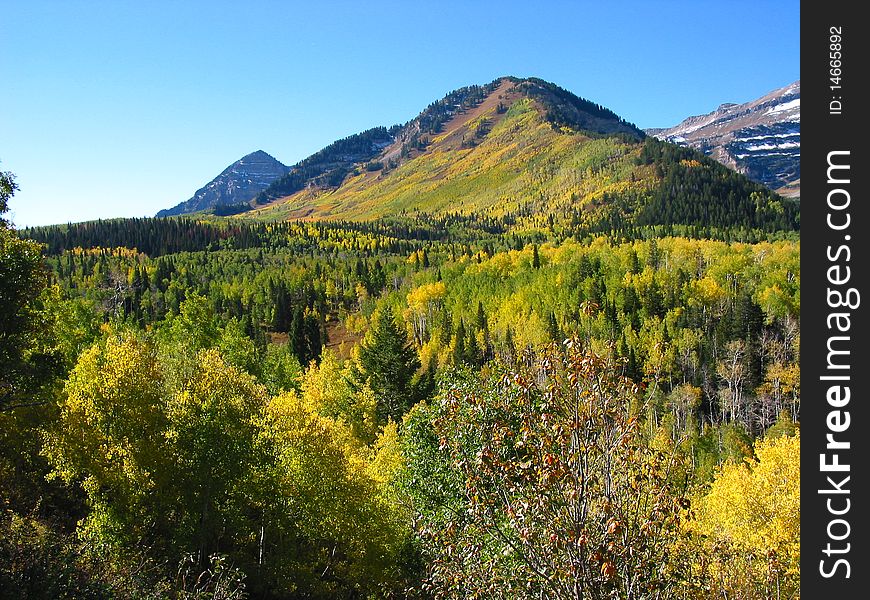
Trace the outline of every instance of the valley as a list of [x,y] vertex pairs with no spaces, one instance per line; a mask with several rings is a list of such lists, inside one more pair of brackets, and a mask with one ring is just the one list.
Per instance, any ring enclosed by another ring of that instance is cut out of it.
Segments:
[[[538,78],[505,77],[452,91],[403,125],[379,126],[334,142],[290,167],[259,151],[230,166],[191,198],[154,218],[112,219],[21,229],[0,225],[0,288],[10,316],[0,337],[0,506],[9,514],[0,531],[0,584],[27,585],[48,596],[115,597],[408,598],[740,598],[797,597],[800,587],[800,203],[722,164],[710,148],[666,141],[689,131],[647,134],[606,108]],[[766,145],[769,138],[793,139],[768,124],[746,122],[725,144]],[[16,192],[14,175],[4,173],[3,203]],[[696,121],[698,133],[717,126],[713,117]]]

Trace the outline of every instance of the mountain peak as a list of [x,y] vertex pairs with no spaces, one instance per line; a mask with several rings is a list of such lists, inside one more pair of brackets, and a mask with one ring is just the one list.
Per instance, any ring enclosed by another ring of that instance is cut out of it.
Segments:
[[503,79],[514,80],[517,90],[540,103],[544,110],[546,119],[553,125],[600,135],[610,135],[625,134],[639,140],[645,138],[645,133],[607,108],[577,95],[557,85],[539,78],[532,77],[521,79],[507,77]]
[[293,166],[288,173],[257,195],[255,202],[262,205],[307,189],[333,189],[339,187],[348,175],[362,171],[382,174],[427,152],[438,151],[442,152],[467,150],[482,142],[493,128],[505,118],[507,111],[519,101],[526,99],[542,118],[561,134],[581,133],[591,137],[623,136],[636,141],[645,138],[644,132],[603,106],[582,98],[554,84],[538,78],[523,78],[504,76],[482,85],[472,85],[460,88],[431,103],[413,119],[403,125],[374,128],[337,141]]
[[157,217],[163,217],[196,212],[221,206],[245,204],[249,202],[273,182],[285,174],[290,169],[262,150],[256,150],[231,164],[222,171],[220,175],[201,188],[189,199],[170,209],[163,210],[157,213]]
[[498,97],[503,106],[523,96],[537,103],[547,121],[556,126],[599,135],[627,134],[638,139],[645,138],[644,132],[603,106],[576,95],[555,84],[536,77],[521,78],[513,76],[502,76],[485,85],[475,85],[457,89],[449,93],[442,99],[432,104],[407,126],[417,121],[431,129],[430,121],[440,118],[441,124],[457,113]]
[[[188,201],[161,215],[221,207],[217,214],[248,213],[248,218],[283,219],[337,219],[366,220],[418,212],[433,215],[483,214],[533,218],[544,213],[570,215],[575,222],[605,223],[627,219],[645,225],[679,217],[693,224],[703,224],[707,208],[699,209],[693,205],[736,194],[745,199],[763,189],[688,148],[675,153],[673,146],[655,141],[608,109],[542,79],[505,76],[486,84],[459,88],[434,101],[406,124],[371,129],[336,141],[288,169],[260,149],[235,162]],[[681,187],[681,197],[673,199],[674,189],[652,192],[663,187],[665,172],[681,174],[697,167],[702,173],[688,183],[714,182],[725,187],[714,195],[708,188]],[[762,101],[756,108],[767,115],[779,115],[792,107],[793,91]],[[688,120],[696,130],[725,115],[742,116],[743,105],[723,105],[718,112]],[[750,226],[764,218],[753,213],[755,202],[741,214]],[[789,206],[782,214],[790,218]]]
[[278,162],[276,159],[266,152],[262,150],[258,150],[246,155],[241,159],[237,162],[258,160],[256,161],[271,161]]

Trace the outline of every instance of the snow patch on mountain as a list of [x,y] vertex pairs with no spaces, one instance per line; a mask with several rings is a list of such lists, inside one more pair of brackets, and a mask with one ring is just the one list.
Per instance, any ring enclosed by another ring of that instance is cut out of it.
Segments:
[[711,113],[690,117],[672,128],[650,130],[646,132],[660,139],[698,149],[726,165],[773,189],[789,195],[799,195],[800,163],[800,81],[771,92],[753,101],[741,104],[724,103]]

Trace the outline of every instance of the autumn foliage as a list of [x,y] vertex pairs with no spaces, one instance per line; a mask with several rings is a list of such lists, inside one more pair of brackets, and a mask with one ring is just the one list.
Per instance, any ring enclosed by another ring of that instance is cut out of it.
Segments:
[[[429,461],[440,461],[449,490],[426,489],[418,496],[419,528],[432,558],[429,583],[438,597],[664,598],[676,579],[670,572],[667,548],[689,503],[685,496],[683,467],[675,456],[654,451],[643,441],[637,413],[640,396],[637,387],[619,374],[616,364],[583,349],[578,339],[572,339],[562,348],[552,347],[524,368],[495,367],[479,376],[467,376],[451,384],[428,410],[438,451],[429,452]],[[419,458],[426,439],[421,431],[409,441],[409,452]],[[426,474],[411,462],[409,478],[418,482]]]
[[693,536],[694,578],[712,595],[751,599],[778,598],[798,598],[800,591],[800,432],[794,435],[760,439],[755,446],[755,456],[740,462],[730,462],[722,466],[708,492],[702,496],[697,504],[695,519],[687,524]]
[[[558,133],[542,122],[533,137],[550,156],[529,172],[512,166],[511,154],[535,149],[524,145],[501,155],[482,142],[457,149],[469,159],[446,170],[450,194],[429,195],[409,177],[388,190],[373,173],[387,168],[410,176],[414,160],[348,176],[374,182],[383,196],[451,207],[458,194],[473,202],[458,212],[409,213],[372,221],[116,220],[24,231],[47,244],[46,250],[0,222],[0,596],[102,598],[542,598],[660,600],[799,599],[800,246],[795,234],[774,228],[797,217],[751,192],[728,199],[755,211],[729,211],[710,186],[712,170],[689,160],[664,167],[681,152],[652,141],[632,153],[624,139],[584,137],[583,147],[544,144]],[[649,191],[670,225],[630,223],[603,209],[617,196],[629,210]],[[501,122],[477,121],[475,129],[510,143],[510,124],[535,117],[527,104],[504,109]],[[720,214],[711,223],[693,225],[699,188]],[[481,158],[492,162],[494,180],[463,175]],[[17,185],[0,172],[0,216]],[[519,176],[541,193],[504,196]],[[631,176],[635,170],[670,183],[656,190]],[[571,154],[570,166],[553,173],[549,159]],[[378,208],[371,196],[358,196],[360,212]]]

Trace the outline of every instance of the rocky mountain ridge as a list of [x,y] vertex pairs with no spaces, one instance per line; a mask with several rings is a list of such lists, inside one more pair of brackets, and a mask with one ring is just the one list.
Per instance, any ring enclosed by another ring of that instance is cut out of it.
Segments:
[[158,217],[170,216],[197,212],[218,207],[240,205],[249,202],[276,180],[288,172],[289,168],[264,151],[259,150],[245,156],[227,167],[214,179],[201,188],[188,200],[180,203],[172,208],[163,210],[157,213]]
[[689,117],[674,127],[659,129],[647,129],[646,133],[666,141],[698,149],[725,165],[782,194],[791,197],[800,196],[800,80],[789,85],[771,92],[755,100],[741,104],[725,103],[710,113]]

